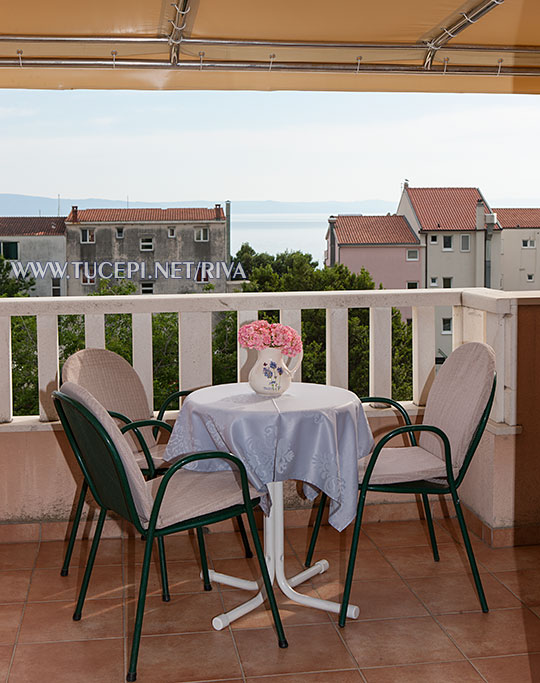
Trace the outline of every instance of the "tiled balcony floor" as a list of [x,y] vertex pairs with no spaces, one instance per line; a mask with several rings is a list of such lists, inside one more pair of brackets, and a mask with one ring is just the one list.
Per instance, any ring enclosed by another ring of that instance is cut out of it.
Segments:
[[[268,612],[262,607],[219,633],[211,628],[211,617],[243,600],[246,593],[217,585],[208,594],[202,590],[192,536],[185,534],[166,539],[172,598],[170,603],[161,602],[156,566],[153,571],[144,624],[138,671],[139,683],[179,683],[209,681],[280,683],[423,683],[487,681],[491,683],[540,681],[540,546],[494,549],[474,541],[491,612],[481,614],[462,547],[453,538],[454,528],[450,522],[437,524],[441,561],[434,564],[423,522],[366,523],[351,597],[361,608],[360,618],[340,630],[333,615],[292,604],[278,596],[290,648],[279,650]],[[0,679],[14,683],[28,683],[32,681],[114,683],[125,680],[143,543],[138,538],[102,540],[82,620],[76,623],[71,618],[88,542],[79,542],[68,578],[59,577],[65,544],[56,541],[0,544]],[[344,574],[348,536],[323,527],[317,553],[331,562],[330,570],[299,589],[336,600]],[[244,558],[236,533],[212,532],[207,535],[209,555],[216,570],[249,578],[257,572]],[[288,529],[287,567],[290,574],[300,571],[307,535],[305,528]]]

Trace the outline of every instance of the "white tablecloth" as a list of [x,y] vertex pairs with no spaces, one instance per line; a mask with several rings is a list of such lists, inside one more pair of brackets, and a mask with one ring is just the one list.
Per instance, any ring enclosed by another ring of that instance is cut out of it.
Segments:
[[[247,383],[210,386],[196,391],[187,397],[179,414],[166,449],[165,460],[169,461],[189,453],[214,450],[230,452],[244,460],[251,482],[264,494],[268,482],[294,479],[306,482],[305,493],[311,498],[315,497],[319,488],[330,497],[329,521],[338,531],[343,529],[355,518],[358,492],[358,459],[368,455],[373,445],[373,439],[361,403],[355,394],[347,390],[326,385],[295,383],[281,396],[276,398],[256,394]],[[198,470],[228,467],[223,463],[216,467],[216,461],[195,464]]]

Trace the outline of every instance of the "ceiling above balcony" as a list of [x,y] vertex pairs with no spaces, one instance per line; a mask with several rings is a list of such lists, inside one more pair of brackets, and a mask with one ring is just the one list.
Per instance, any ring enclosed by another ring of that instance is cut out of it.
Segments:
[[180,89],[378,91],[527,93],[540,93],[540,0],[530,0],[378,0],[177,0],[177,5],[168,0],[22,0],[6,0],[0,13],[0,87],[56,89]]

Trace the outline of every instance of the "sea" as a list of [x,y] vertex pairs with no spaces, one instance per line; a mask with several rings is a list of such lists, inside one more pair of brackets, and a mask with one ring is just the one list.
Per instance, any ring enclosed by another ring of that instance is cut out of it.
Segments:
[[233,210],[231,217],[231,251],[233,256],[245,241],[257,252],[266,252],[273,255],[286,251],[300,251],[311,254],[313,258],[319,265],[323,264],[326,242],[325,237],[328,225],[328,213],[241,213],[235,214]]

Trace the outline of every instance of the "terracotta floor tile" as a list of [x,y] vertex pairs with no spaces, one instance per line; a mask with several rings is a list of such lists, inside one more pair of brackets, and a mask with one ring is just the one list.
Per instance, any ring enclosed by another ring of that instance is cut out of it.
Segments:
[[[275,593],[282,622],[285,628],[289,625],[329,623],[329,616],[327,612],[313,608],[307,607],[291,601],[282,594],[278,587],[274,586]],[[232,623],[231,626],[234,630],[250,628],[266,628],[273,627],[274,620],[267,600],[261,606]],[[254,596],[254,593],[238,590],[228,590],[221,595],[227,611],[235,607]],[[315,597],[320,597],[316,592],[304,586],[295,587],[298,592]]]
[[[477,611],[481,609],[475,585],[471,574],[462,573],[457,575],[441,575],[433,577],[427,577],[420,579],[408,579],[407,583],[432,613],[437,614],[466,611]],[[488,605],[491,609],[515,607],[520,607],[520,602],[514,595],[489,574],[483,574],[481,578]]]
[[[67,546],[67,542],[59,541],[49,541],[40,543],[36,564],[36,567],[45,568],[62,567]],[[122,564],[122,539],[101,539],[95,559],[95,566],[101,565]],[[76,541],[74,547],[73,554],[70,563],[70,568],[73,567],[85,566],[87,558],[91,545],[91,539],[87,539],[80,541]]]
[[9,680],[10,683],[29,683],[29,681],[48,681],[56,683],[70,683],[74,681],[98,683],[120,683],[124,680],[123,645],[122,639],[110,639],[54,643],[17,645],[14,661]]
[[[316,552],[319,557],[327,550],[340,551],[348,551],[350,545],[352,534],[350,526],[342,532],[339,532],[331,526],[322,526],[319,533],[316,545]],[[303,563],[306,555],[311,536],[312,528],[309,527],[305,528],[294,528],[286,530],[286,540],[297,553],[301,562]],[[361,532],[359,543],[359,550],[374,550],[373,544],[365,534]]]
[[123,609],[121,600],[88,600],[84,606],[81,620],[75,622],[72,618],[75,607],[75,602],[60,602],[30,603],[26,606],[18,642],[24,643],[57,641],[66,641],[123,637]]
[[343,636],[360,667],[384,666],[460,660],[463,656],[431,617],[372,621],[348,622],[345,628],[341,631]]
[[[29,595],[29,601],[49,601],[53,600],[72,601],[76,600],[84,572],[83,568],[75,568],[65,577],[60,576],[59,569],[36,569],[32,577]],[[87,599],[102,598],[118,598],[123,596],[122,568],[119,564],[114,566],[94,566],[88,589]]]
[[8,523],[2,523],[0,526],[0,543],[9,543],[14,542],[18,543],[29,542],[35,542],[39,541],[40,533],[40,523],[29,524],[19,523],[12,524]]
[[355,670],[344,670],[340,671],[327,671],[323,673],[301,673],[262,677],[250,677],[246,679],[248,683],[359,683],[363,680],[361,674]]
[[303,672],[333,670],[357,666],[347,651],[333,625],[322,625],[289,626],[285,633],[290,647],[283,649],[278,647],[275,633],[273,629],[236,630],[234,635],[246,676],[264,675]]
[[482,659],[475,659],[471,660],[473,664],[489,683],[537,683],[540,679],[540,653],[535,654],[507,656]]
[[[182,532],[168,536],[164,539],[165,547],[165,551],[167,562],[182,561],[198,561],[199,555],[195,533]],[[124,539],[124,561],[133,564],[137,563],[142,564],[145,550],[145,542],[141,540],[140,536],[135,536],[128,539]],[[157,548],[154,546],[154,555],[157,559]]]
[[540,606],[540,569],[536,568],[534,569],[525,569],[513,571],[500,572],[496,572],[495,575],[503,584],[523,601],[527,606]]
[[[453,544],[445,544],[440,546],[439,551],[440,558],[438,562],[434,561],[431,548],[427,546],[384,548],[383,553],[385,557],[399,574],[405,578],[419,578],[449,574],[467,573],[471,571],[466,553],[460,546]],[[485,573],[486,569],[479,565],[479,573]]]
[[479,657],[512,654],[518,654],[540,651],[540,619],[529,611],[524,609],[494,610],[486,614],[477,612],[464,614],[439,616],[438,620],[444,628],[468,657]]
[[[212,559],[245,558],[245,550],[239,533],[216,533],[211,531],[204,536],[208,556]],[[253,546],[251,551],[255,552]],[[250,545],[253,545],[250,538]]]
[[[389,579],[397,577],[396,571],[378,550],[363,549],[358,553],[355,566],[353,581],[362,580]],[[324,558],[329,562],[330,566],[328,570],[322,574],[315,576],[312,580],[314,585],[326,584],[335,581],[341,582],[343,584],[345,580],[349,557],[349,553],[329,550],[320,552],[317,548],[313,561]]]
[[[419,520],[417,521],[402,521],[379,523],[367,523],[363,525],[363,531],[378,547],[421,546],[430,545],[429,533],[425,521]],[[454,543],[450,534],[440,527],[436,529],[437,541],[438,545],[450,543]]]
[[21,618],[24,604],[13,604],[11,605],[0,605],[0,644],[5,645],[12,645],[15,641],[21,621]]
[[[234,558],[230,559],[215,559],[212,563],[212,568],[217,572],[249,580],[258,580],[261,575],[259,564],[255,558]],[[285,570],[286,576],[291,577],[303,571],[304,567],[300,563],[295,554],[291,552],[285,555]],[[226,584],[219,584],[221,590],[224,591],[231,589]]]
[[27,596],[28,590],[30,584],[31,570],[16,570],[12,571],[0,572],[0,603],[16,602],[20,602],[25,600]]
[[[204,633],[160,636],[142,636],[139,658],[137,682],[142,683],[181,683],[185,681],[202,681],[206,682],[225,679],[241,679],[242,675],[231,634],[228,630]],[[160,678],[155,678],[158,671]]]
[[[212,618],[223,612],[222,603],[219,594],[215,591],[203,593],[187,594],[171,596],[171,601],[167,603],[162,601],[160,597],[147,597],[143,623],[143,634],[148,635],[173,634],[191,632],[212,631]],[[131,600],[127,606],[127,631],[130,635],[133,631],[136,606],[136,600]]]
[[[198,592],[203,592],[204,588],[202,580],[200,577],[200,567],[193,561],[175,562],[167,561],[167,568],[169,588],[171,595],[176,594]],[[126,594],[128,598],[132,598],[138,595],[142,566],[141,564],[124,566],[124,580],[126,587]],[[160,570],[157,562],[153,561],[150,568],[148,595],[161,595],[162,590]]]
[[[428,612],[418,599],[399,577],[388,580],[353,582],[351,592],[350,603],[357,605],[360,609],[359,619],[376,619],[421,616],[427,616]],[[340,602],[342,598],[343,587],[342,583],[334,582],[335,583],[317,587],[317,591],[323,599]],[[331,618],[337,622],[338,615],[332,614]]]
[[512,571],[524,569],[532,569],[540,567],[540,546],[523,546],[503,548],[492,548],[484,544],[475,546],[475,552],[477,561],[483,564],[488,570],[493,572],[506,571]]
[[0,571],[19,569],[32,569],[35,561],[39,545],[38,543],[4,543],[0,545]]
[[484,680],[467,661],[451,662],[388,667],[373,669],[362,669],[362,672],[368,683],[477,683]]
[[5,680],[9,671],[9,667],[11,660],[13,650],[13,646],[0,646],[0,679]]

